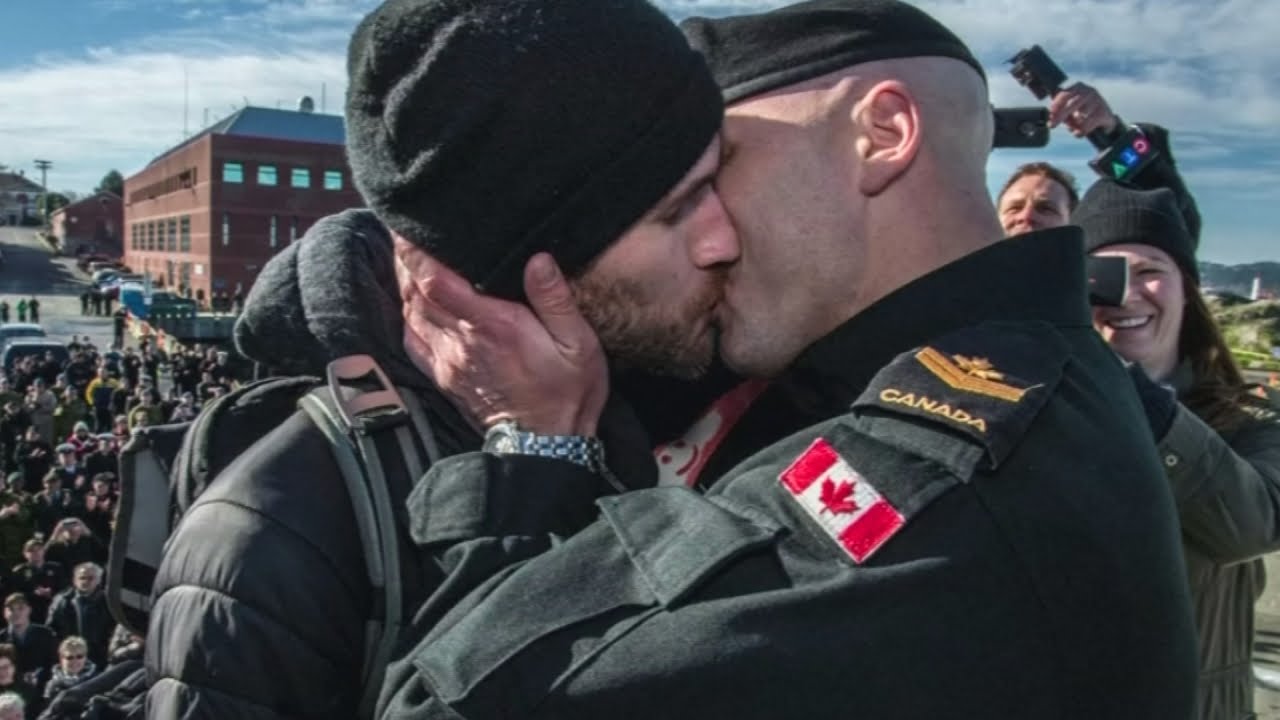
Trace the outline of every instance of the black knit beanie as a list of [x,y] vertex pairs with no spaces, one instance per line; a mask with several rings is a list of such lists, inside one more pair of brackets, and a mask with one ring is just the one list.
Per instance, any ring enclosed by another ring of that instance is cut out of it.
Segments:
[[1096,182],[1086,192],[1072,216],[1072,222],[1084,230],[1086,250],[1091,252],[1107,246],[1130,243],[1147,245],[1163,250],[1174,260],[1176,264],[1199,284],[1200,280],[1196,258],[1196,244],[1187,228],[1173,192],[1167,188],[1140,190],[1103,179]]
[[821,76],[851,66],[879,60],[913,57],[938,56],[961,60],[975,69],[985,79],[983,67],[959,38],[931,16],[917,8],[896,0],[810,0],[765,13],[719,18],[692,17],[680,23],[691,45],[705,56],[727,104]]
[[347,151],[356,186],[382,222],[492,294],[521,298],[523,267],[535,252],[550,251],[567,274],[577,273],[648,211],[692,168],[720,127],[723,111],[719,93],[701,57],[691,50],[674,24],[646,0],[388,0],[362,21],[351,41],[348,60],[349,86],[346,101]]

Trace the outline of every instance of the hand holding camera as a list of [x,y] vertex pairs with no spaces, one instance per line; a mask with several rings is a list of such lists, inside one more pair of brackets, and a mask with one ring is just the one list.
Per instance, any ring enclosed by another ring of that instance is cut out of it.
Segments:
[[1095,88],[1079,83],[1064,88],[1068,77],[1038,44],[1019,52],[1010,60],[1012,76],[1039,99],[1051,98],[1049,125],[1065,124],[1077,137],[1086,137],[1100,152],[1089,164],[1100,176],[1127,184],[1160,155],[1158,151],[1138,126],[1126,126],[1111,110]]

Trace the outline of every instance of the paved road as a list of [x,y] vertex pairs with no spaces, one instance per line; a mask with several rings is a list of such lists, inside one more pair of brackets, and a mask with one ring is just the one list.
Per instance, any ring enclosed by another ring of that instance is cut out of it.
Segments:
[[35,229],[0,227],[0,248],[5,261],[0,269],[0,298],[6,299],[11,307],[10,321],[16,321],[15,306],[19,299],[35,297],[40,301],[40,320],[51,338],[68,342],[72,336],[89,336],[100,349],[109,346],[112,339],[112,324],[109,318],[86,317],[80,314],[80,295],[88,284],[88,278],[78,271],[73,259],[53,256],[49,246],[37,239]]

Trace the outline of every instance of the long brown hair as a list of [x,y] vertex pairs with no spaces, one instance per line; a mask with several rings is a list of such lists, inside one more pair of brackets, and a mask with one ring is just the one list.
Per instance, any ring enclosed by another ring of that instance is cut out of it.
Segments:
[[1182,398],[1183,403],[1213,429],[1220,433],[1233,431],[1252,418],[1242,407],[1255,404],[1256,400],[1250,392],[1239,367],[1225,342],[1220,329],[1203,299],[1197,282],[1183,270],[1182,275],[1185,300],[1179,343],[1179,356],[1190,363],[1193,378],[1192,385]]

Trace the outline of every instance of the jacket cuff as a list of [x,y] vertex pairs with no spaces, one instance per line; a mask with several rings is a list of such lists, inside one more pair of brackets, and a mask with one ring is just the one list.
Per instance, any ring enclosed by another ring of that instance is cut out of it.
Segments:
[[1157,442],[1157,450],[1167,475],[1176,503],[1180,505],[1195,495],[1208,473],[1204,466],[1209,437],[1217,434],[1189,409],[1179,403],[1169,432]]
[[600,476],[579,465],[559,459],[527,455],[498,455],[481,452],[471,452],[444,458],[436,462],[416,484],[407,501],[411,536],[417,544],[424,547],[485,537],[522,536],[553,534],[569,536],[592,522],[596,516],[595,499],[614,491]]

